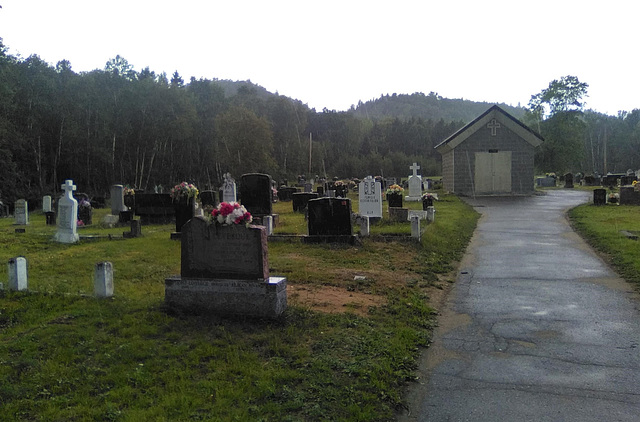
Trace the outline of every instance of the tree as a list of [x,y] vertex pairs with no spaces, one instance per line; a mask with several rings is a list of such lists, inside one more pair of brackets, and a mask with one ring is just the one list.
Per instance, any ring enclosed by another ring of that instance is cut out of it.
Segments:
[[585,124],[582,110],[584,106],[582,98],[587,96],[588,84],[580,82],[576,76],[565,76],[558,80],[553,80],[548,87],[530,98],[529,109],[525,116],[525,120],[530,124],[534,124],[545,140],[536,153],[536,165],[540,170],[561,172],[570,171],[577,171],[581,166],[584,154]]

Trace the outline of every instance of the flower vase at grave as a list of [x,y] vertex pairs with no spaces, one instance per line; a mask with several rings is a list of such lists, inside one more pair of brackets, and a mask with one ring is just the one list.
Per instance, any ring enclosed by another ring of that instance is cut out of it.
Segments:
[[175,203],[175,216],[176,232],[181,232],[182,226],[191,219],[194,215],[194,198],[188,198],[183,196],[178,199]]
[[424,211],[428,210],[428,207],[432,207],[433,205],[433,198],[431,197],[427,197],[422,199],[422,207]]
[[130,209],[130,210],[134,208],[135,202],[135,195],[128,194],[123,196],[123,201],[125,206]]

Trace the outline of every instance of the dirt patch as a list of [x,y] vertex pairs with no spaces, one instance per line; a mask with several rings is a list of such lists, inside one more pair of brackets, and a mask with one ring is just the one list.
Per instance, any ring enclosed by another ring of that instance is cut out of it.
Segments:
[[370,307],[376,307],[384,304],[386,301],[383,296],[349,291],[343,288],[331,286],[295,285],[288,284],[287,289],[288,301],[292,304],[308,307],[314,310],[322,312],[331,313],[353,312],[358,315],[365,316],[368,314]]

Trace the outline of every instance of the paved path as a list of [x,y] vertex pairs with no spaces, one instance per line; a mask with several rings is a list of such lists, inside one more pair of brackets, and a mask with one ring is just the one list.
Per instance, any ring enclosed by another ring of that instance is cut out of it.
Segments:
[[400,416],[400,421],[518,421],[581,421],[640,421],[640,305],[632,288],[611,271],[571,229],[563,213],[569,208],[590,199],[586,192],[559,190],[546,195],[524,198],[487,198],[470,201],[483,215],[461,266],[461,272],[442,312],[432,347],[426,353],[421,366],[424,384],[414,387],[409,395],[410,413]]

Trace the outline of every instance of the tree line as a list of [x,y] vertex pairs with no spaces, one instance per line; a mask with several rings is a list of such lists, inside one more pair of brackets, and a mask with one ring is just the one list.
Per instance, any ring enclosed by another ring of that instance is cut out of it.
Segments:
[[318,112],[299,101],[271,93],[249,82],[238,83],[229,95],[229,81],[192,78],[187,84],[177,71],[170,77],[163,73],[157,74],[148,68],[138,72],[121,56],[110,59],[103,69],[76,73],[65,59],[52,66],[35,55],[23,58],[10,55],[0,39],[0,176],[2,197],[7,203],[21,197],[34,198],[58,192],[65,179],[73,179],[79,191],[106,196],[112,184],[121,183],[139,189],[150,190],[159,185],[166,189],[184,180],[204,189],[218,188],[226,171],[237,177],[244,173],[263,172],[278,180],[293,179],[300,174],[345,178],[371,175],[406,176],[410,162],[418,160],[429,175],[440,171],[433,146],[462,126],[463,122],[409,118],[365,119],[348,112],[325,110]]

